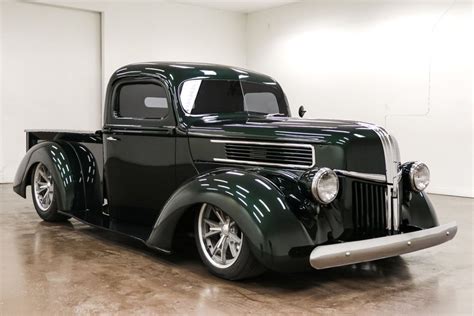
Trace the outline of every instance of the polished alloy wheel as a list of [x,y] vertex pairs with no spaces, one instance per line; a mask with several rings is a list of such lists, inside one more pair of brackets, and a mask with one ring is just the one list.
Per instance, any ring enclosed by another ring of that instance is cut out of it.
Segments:
[[201,208],[198,220],[198,237],[204,254],[211,264],[218,268],[224,269],[230,267],[238,258],[241,250],[243,239],[243,234],[233,219],[217,207],[205,203]]
[[46,166],[40,163],[35,169],[34,178],[34,197],[39,208],[43,211],[47,211],[50,207],[53,201],[54,193],[54,183],[52,178],[52,174],[50,172],[46,167]]

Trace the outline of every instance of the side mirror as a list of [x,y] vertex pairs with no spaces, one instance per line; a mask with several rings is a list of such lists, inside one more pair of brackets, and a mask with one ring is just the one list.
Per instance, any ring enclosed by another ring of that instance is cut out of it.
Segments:
[[307,111],[305,110],[304,106],[300,106],[298,112],[299,115],[302,119],[303,117]]

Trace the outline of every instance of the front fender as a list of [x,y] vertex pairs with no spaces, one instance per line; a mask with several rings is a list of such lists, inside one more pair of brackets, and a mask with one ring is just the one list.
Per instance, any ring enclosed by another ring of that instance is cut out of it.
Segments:
[[425,229],[440,226],[433,206],[428,196],[425,192],[411,192],[411,198],[409,201],[402,204],[402,220],[406,220],[409,225]]
[[302,224],[289,209],[284,195],[269,179],[251,171],[222,169],[202,175],[185,184],[174,193],[165,205],[159,217],[147,242],[149,246],[167,251],[171,250],[172,240],[177,223],[183,214],[193,206],[205,203],[210,203],[220,208],[233,218],[246,236],[253,254],[266,266],[274,270],[289,271],[297,269],[303,264],[307,264],[307,258],[294,257],[289,255],[290,249],[297,247],[306,247],[314,244]]

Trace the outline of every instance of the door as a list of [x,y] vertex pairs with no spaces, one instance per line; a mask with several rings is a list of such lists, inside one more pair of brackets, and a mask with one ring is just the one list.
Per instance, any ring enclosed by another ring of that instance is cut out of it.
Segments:
[[175,177],[175,121],[168,91],[165,85],[159,81],[147,79],[133,79],[120,81],[113,89],[112,96],[106,109],[108,113],[104,130],[104,166],[110,218],[123,230],[127,223],[129,227],[139,225],[151,228],[154,224],[159,213],[165,202],[176,188]]

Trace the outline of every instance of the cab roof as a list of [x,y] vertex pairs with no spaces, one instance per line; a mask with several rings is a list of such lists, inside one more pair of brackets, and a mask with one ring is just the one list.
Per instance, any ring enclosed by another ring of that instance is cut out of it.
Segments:
[[269,76],[238,67],[228,66],[216,64],[198,63],[172,62],[144,62],[142,63],[136,63],[127,65],[115,71],[111,78],[111,82],[121,78],[141,76],[156,77],[167,81],[173,85],[177,86],[182,82],[189,79],[210,79],[233,80],[244,80],[256,82],[262,82],[275,83],[275,80]]

